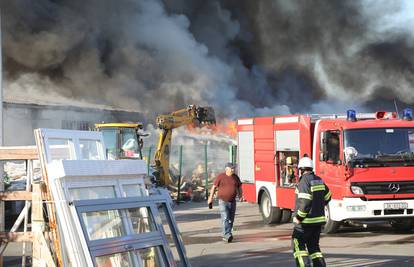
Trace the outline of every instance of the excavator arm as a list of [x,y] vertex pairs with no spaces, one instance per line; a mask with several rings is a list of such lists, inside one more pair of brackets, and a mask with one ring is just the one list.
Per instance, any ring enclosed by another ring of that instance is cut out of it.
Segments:
[[167,115],[159,115],[156,120],[156,124],[161,131],[154,159],[154,175],[156,178],[158,185],[163,186],[167,186],[173,183],[169,174],[169,163],[171,148],[171,144],[172,130],[184,125],[192,125],[195,127],[202,127],[209,124],[215,124],[216,121],[214,111],[211,107],[198,107],[194,105],[191,105],[184,109],[179,110]]

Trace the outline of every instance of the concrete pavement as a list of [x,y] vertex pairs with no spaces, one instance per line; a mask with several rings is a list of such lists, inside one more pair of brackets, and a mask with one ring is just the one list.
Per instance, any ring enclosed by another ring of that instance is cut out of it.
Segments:
[[[216,205],[211,211],[205,203],[183,203],[174,207],[175,216],[184,241],[186,245],[187,254],[193,267],[246,267],[255,266],[259,267],[274,266],[291,267],[295,266],[290,245],[292,227],[291,223],[273,226],[263,225],[257,205],[245,203],[238,203],[234,229],[234,242],[229,244],[225,243],[221,240],[220,214]],[[344,228],[336,235],[321,235],[321,247],[327,260],[328,266],[337,267],[373,267],[394,266],[403,267],[414,266],[414,232],[406,234],[396,234],[387,226],[366,229],[358,228]],[[12,243],[6,252],[6,256],[17,255],[21,252],[20,244]],[[4,266],[21,266],[19,257],[5,257]]]
[[[220,217],[217,205],[210,211],[205,203],[184,203],[174,208],[175,215],[186,246],[187,254],[193,267],[246,266],[295,266],[290,245],[292,227],[291,223],[273,226],[264,226],[256,204],[238,203],[234,229],[234,242],[229,244],[222,242],[220,235]],[[321,242],[321,247],[327,260],[328,266],[373,266],[414,266],[414,232],[407,234],[396,234],[387,226],[366,229],[360,228],[344,228],[336,235],[322,235]]]

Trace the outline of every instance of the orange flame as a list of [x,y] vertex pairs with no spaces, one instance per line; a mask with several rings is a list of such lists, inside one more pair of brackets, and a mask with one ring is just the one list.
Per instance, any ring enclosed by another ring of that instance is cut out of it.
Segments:
[[206,131],[210,133],[211,134],[215,134],[219,135],[219,134],[228,136],[232,138],[236,138],[237,134],[237,131],[236,122],[228,120],[223,120],[225,121],[219,122],[218,121],[216,125],[206,125],[206,126],[202,128],[198,128],[192,125],[187,125],[187,130],[191,132],[195,132],[202,133]]

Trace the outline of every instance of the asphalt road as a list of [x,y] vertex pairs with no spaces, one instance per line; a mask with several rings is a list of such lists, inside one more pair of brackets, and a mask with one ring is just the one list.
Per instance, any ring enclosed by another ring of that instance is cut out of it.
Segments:
[[[222,241],[220,235],[221,230],[219,212],[216,206],[210,211],[205,203],[184,203],[174,207],[175,216],[186,247],[187,254],[193,267],[218,267],[222,266],[239,267],[258,266],[262,267],[271,266],[279,266],[286,267],[295,266],[293,259],[290,243],[292,228],[291,223],[281,225],[269,226],[263,224],[256,204],[238,203],[235,222],[234,239],[233,243],[227,244]],[[345,228],[335,235],[321,235],[321,248],[326,258],[328,266],[337,267],[367,266],[371,267],[390,266],[397,267],[414,266],[414,232],[406,234],[395,234],[389,226],[384,225],[366,229],[360,228]],[[11,256],[21,254],[21,248],[17,243],[12,243],[5,252],[4,266],[21,266],[20,258]]]
[[[186,246],[187,254],[193,267],[246,266],[281,266],[285,267],[295,266],[290,245],[292,227],[291,223],[273,226],[268,226],[263,224],[256,204],[238,203],[235,222],[234,241],[229,244],[222,242],[220,235],[221,231],[219,213],[217,206],[210,211],[204,203],[184,203],[175,208],[176,218]],[[336,267],[367,266],[373,267],[386,266],[414,266],[414,232],[403,234],[396,234],[386,225],[364,228],[342,228],[339,233],[332,235],[321,235],[321,248],[326,258],[328,266]]]

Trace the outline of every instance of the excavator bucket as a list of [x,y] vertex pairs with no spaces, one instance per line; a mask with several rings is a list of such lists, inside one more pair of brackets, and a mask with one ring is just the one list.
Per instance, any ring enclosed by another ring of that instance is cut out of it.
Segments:
[[200,124],[216,124],[215,113],[213,108],[211,107],[198,107],[196,111],[196,117]]

